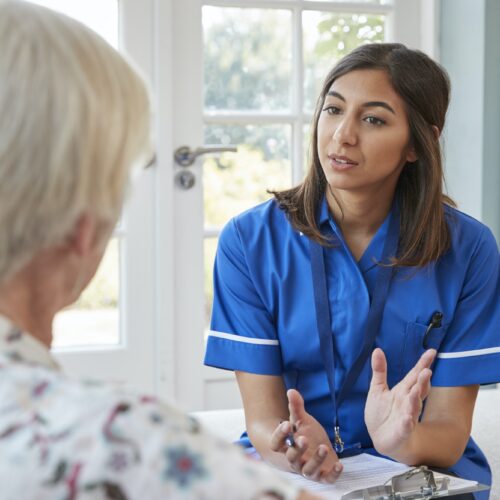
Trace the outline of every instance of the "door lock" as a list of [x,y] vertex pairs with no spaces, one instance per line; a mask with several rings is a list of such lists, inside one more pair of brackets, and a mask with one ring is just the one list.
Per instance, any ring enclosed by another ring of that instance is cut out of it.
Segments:
[[194,186],[195,182],[195,177],[192,172],[187,170],[182,171],[177,173],[174,179],[175,183],[180,189],[184,190],[188,190]]

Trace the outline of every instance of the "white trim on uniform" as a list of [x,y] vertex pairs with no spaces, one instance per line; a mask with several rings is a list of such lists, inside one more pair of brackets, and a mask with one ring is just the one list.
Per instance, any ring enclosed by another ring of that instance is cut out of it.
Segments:
[[443,359],[462,358],[467,357],[478,356],[482,355],[500,353],[500,347],[495,347],[491,348],[486,348],[474,350],[465,351],[452,353],[453,352],[447,353],[439,353],[436,357]]
[[215,331],[210,331],[209,336],[240,342],[252,344],[265,345],[279,345],[279,341],[270,339],[261,339],[249,337],[245,337],[238,335],[221,332]]

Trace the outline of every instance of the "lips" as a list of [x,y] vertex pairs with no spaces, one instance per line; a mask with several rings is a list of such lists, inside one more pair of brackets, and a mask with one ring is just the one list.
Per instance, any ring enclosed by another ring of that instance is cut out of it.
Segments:
[[328,158],[332,167],[337,170],[346,170],[352,168],[359,163],[345,156],[341,155],[330,154],[332,155],[328,155]]

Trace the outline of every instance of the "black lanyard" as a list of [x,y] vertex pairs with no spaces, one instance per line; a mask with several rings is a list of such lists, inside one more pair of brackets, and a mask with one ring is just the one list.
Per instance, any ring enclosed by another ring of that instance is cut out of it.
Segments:
[[[378,270],[365,328],[364,342],[358,355],[345,377],[344,381],[340,388],[337,399],[335,393],[335,357],[333,343],[333,334],[331,330],[331,320],[324,259],[324,247],[310,239],[310,255],[317,325],[320,343],[320,347],[327,376],[334,412],[334,430],[335,434],[334,447],[337,453],[342,453],[344,449],[344,444],[341,438],[338,417],[338,409],[355,383],[374,348],[376,337],[380,328],[384,308],[394,268],[385,266],[378,266]],[[392,212],[388,231],[384,245],[381,263],[388,264],[397,253],[399,234],[399,212],[395,206]]]

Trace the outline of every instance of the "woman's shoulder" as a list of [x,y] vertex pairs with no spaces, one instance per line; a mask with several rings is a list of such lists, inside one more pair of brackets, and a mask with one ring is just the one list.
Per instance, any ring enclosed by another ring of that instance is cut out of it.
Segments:
[[275,198],[271,199],[253,207],[233,217],[227,222],[222,231],[221,237],[228,237],[236,234],[243,238],[250,236],[254,239],[257,234],[264,234],[269,232],[276,233],[280,233],[290,230],[291,227],[285,213],[279,206]]
[[489,227],[475,218],[449,205],[445,205],[445,212],[452,239],[452,246],[454,251],[461,251],[470,252],[483,251],[498,255],[498,246],[494,235]]
[[284,211],[280,208],[278,203],[274,197],[249,209],[242,212],[233,218],[239,225],[251,225],[255,227],[262,226],[264,227],[272,223],[282,224],[286,222],[286,216]]

